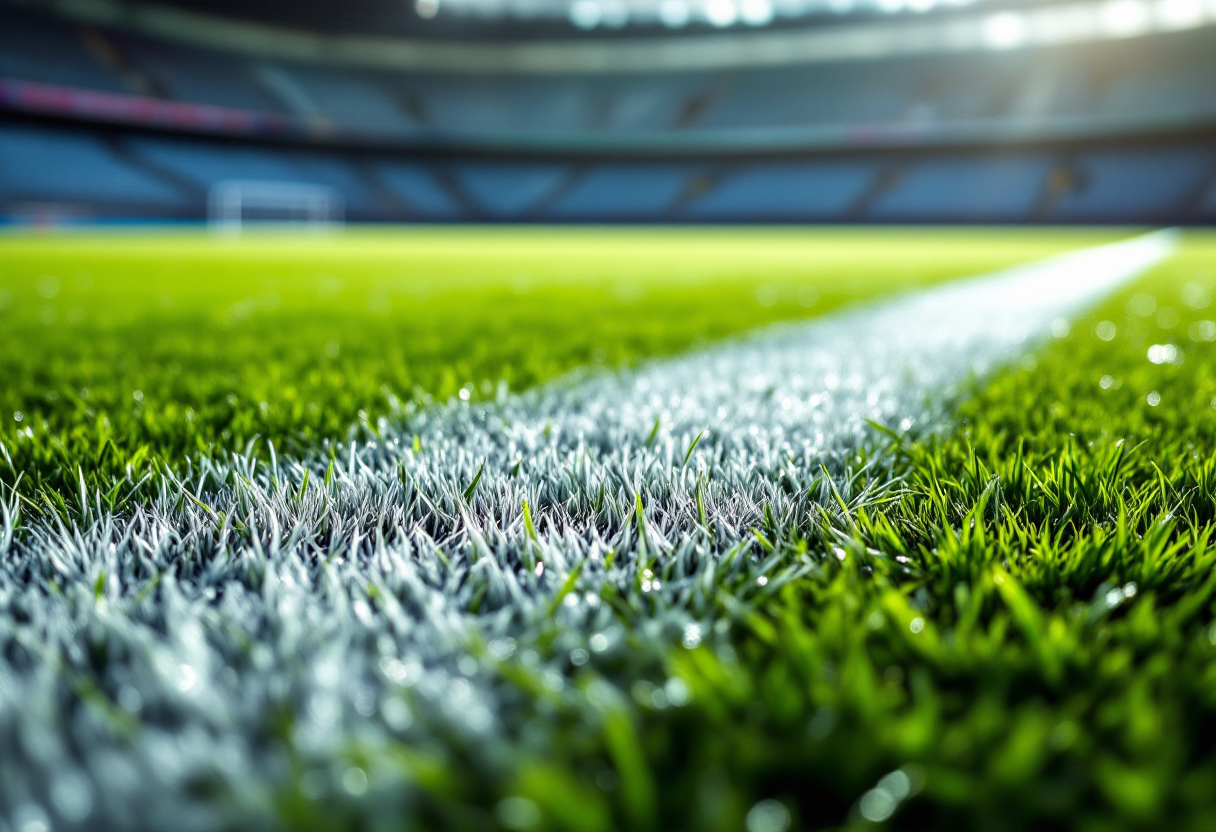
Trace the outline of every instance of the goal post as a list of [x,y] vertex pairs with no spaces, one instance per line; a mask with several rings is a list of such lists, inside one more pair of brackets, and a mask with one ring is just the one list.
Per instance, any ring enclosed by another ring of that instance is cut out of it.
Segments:
[[208,218],[210,226],[220,232],[238,234],[248,225],[300,227],[316,231],[329,230],[341,225],[344,220],[344,203],[340,194],[328,187],[309,183],[242,180],[225,180],[210,187],[208,203]]

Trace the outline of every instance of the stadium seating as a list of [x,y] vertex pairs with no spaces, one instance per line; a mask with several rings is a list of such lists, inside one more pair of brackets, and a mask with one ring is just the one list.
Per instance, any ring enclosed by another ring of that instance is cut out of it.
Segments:
[[695,169],[681,165],[618,165],[606,164],[587,171],[553,203],[545,215],[555,219],[652,220],[670,217],[677,201],[689,186]]
[[170,97],[183,101],[270,113],[289,113],[291,108],[284,104],[260,82],[250,62],[241,56],[154,41],[141,37],[124,34],[114,38],[124,55],[135,65],[157,81]]
[[1025,157],[950,158],[915,163],[906,168],[896,182],[877,198],[869,213],[871,218],[890,221],[953,221],[1012,222],[1028,220],[1037,203],[1042,199],[1052,160],[1042,156]]
[[723,176],[714,188],[690,206],[687,216],[697,219],[728,221],[818,221],[842,219],[877,175],[877,164],[861,162],[787,163],[759,163],[735,170]]
[[348,211],[355,217],[377,213],[381,209],[375,197],[347,161],[335,155],[179,140],[140,137],[131,139],[128,144],[134,154],[145,162],[192,184],[205,191],[222,182],[239,180],[271,183],[304,183],[325,186],[342,195]]
[[1200,204],[1200,212],[1205,218],[1216,219],[1216,177],[1209,176],[1209,186]]
[[133,214],[156,215],[192,207],[188,193],[120,159],[99,136],[83,130],[68,131],[35,127],[4,125],[0,127],[0,202],[9,206],[30,204],[65,203],[105,208],[121,208]]
[[555,194],[569,173],[568,167],[563,166],[523,162],[514,164],[481,162],[472,162],[453,166],[453,177],[485,217],[492,219],[522,219],[542,207],[543,200]]
[[576,82],[559,79],[533,79],[521,84],[512,80],[481,77],[434,76],[397,80],[394,86],[424,101],[431,125],[446,132],[477,133],[586,130],[592,125],[599,102]]
[[1187,198],[1201,187],[1205,175],[1216,160],[1214,151],[1190,148],[1181,150],[1112,151],[1085,154],[1076,163],[1076,185],[1059,199],[1051,213],[1052,219],[1098,221],[1133,220],[1140,216],[1173,217],[1180,215],[1185,207]]
[[[350,134],[401,136],[423,127],[442,135],[565,134],[653,134],[676,130],[708,134],[758,130],[827,129],[845,140],[859,129],[938,128],[1013,125],[1022,130],[1072,126],[1088,118],[1106,123],[1175,123],[1216,117],[1216,52],[1211,37],[1201,31],[1171,35],[1167,46],[1154,37],[1083,45],[1034,55],[998,51],[966,55],[934,54],[880,60],[642,75],[496,76],[473,73],[404,73],[247,57],[118,31],[105,35],[121,59],[162,94],[177,100],[327,121]],[[74,26],[34,11],[2,6],[0,10],[0,76],[114,91],[129,91],[118,74],[92,55]]]
[[[201,48],[98,24],[76,25],[35,9],[0,5],[0,140],[0,212],[37,200],[88,210],[201,218],[209,189],[230,180],[321,185],[341,195],[350,218],[373,220],[887,222],[1182,222],[1216,217],[1216,148],[1200,144],[1216,125],[1216,42],[1210,29],[1035,51],[940,52],[893,58],[654,73],[545,73],[513,75],[362,68]],[[14,80],[129,94],[100,96],[5,82]],[[442,162],[422,162],[416,153],[439,145],[449,154]],[[1026,137],[1049,150],[1010,151],[1009,144]],[[1180,137],[1148,141],[1128,137],[1180,133]],[[253,112],[220,112],[188,104],[211,105]],[[84,125],[49,127],[46,118]],[[477,157],[459,153],[463,146],[478,146]],[[196,130],[226,133],[204,139]]]
[[[266,64],[259,66],[264,85],[271,86],[278,78],[278,88],[295,115],[311,118],[321,118],[332,121],[337,128],[354,133],[391,134],[407,133],[417,125],[394,97],[389,86],[375,75],[329,67],[324,68],[300,64]],[[294,94],[282,94],[294,88]]]
[[408,216],[425,219],[448,220],[459,218],[462,212],[461,206],[443,187],[436,179],[432,170],[418,163],[389,161],[381,161],[373,164],[371,169],[376,177],[404,207]]
[[752,70],[737,73],[723,84],[727,90],[698,123],[701,129],[827,124],[861,124],[902,120],[908,98],[909,78],[882,66],[857,66],[840,64],[812,67]]
[[128,92],[120,78],[112,73],[88,51],[83,40],[71,26],[55,19],[21,10],[6,7],[0,10],[0,76],[22,80],[58,84],[116,92]]

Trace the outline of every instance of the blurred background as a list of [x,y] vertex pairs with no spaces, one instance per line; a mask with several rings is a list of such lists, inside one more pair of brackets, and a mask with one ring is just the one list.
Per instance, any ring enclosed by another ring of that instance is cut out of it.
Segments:
[[109,222],[205,222],[228,226],[264,219],[330,225],[341,222],[1205,223],[1216,220],[1216,0],[469,0],[0,0],[0,219],[11,226]]

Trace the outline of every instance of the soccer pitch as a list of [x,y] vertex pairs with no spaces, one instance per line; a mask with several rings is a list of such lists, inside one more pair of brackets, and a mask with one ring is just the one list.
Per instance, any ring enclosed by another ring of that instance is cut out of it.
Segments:
[[0,239],[0,367],[4,367],[0,616],[0,798],[13,828],[617,829],[963,828],[1213,828],[1216,641],[1210,537],[1216,505],[1215,239],[1200,233],[1135,238],[1111,230],[511,230],[353,231],[341,237],[216,239],[180,233]]

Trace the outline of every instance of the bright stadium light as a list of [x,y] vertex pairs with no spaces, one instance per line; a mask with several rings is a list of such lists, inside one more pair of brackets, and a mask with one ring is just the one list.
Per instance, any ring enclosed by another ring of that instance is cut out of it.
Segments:
[[986,19],[983,26],[983,36],[985,44],[993,49],[1013,49],[1023,44],[1026,40],[1027,30],[1026,18],[1023,14],[1015,12],[1002,12],[993,15]]
[[603,12],[599,4],[593,0],[578,0],[569,9],[569,19],[577,28],[588,30],[595,28],[600,24],[603,17]]
[[1151,21],[1147,5],[1141,0],[1112,0],[1102,6],[1101,17],[1102,31],[1108,36],[1118,38],[1135,36],[1143,33],[1149,28]]
[[763,26],[769,24],[774,16],[774,9],[770,0],[742,0],[739,9],[739,15],[743,22],[752,26]]
[[704,13],[707,21],[715,27],[724,28],[734,25],[738,19],[738,10],[733,0],[710,0],[705,4]]
[[1172,30],[1191,28],[1203,24],[1205,17],[1203,0],[1160,0],[1156,5],[1156,16],[1162,28]]
[[664,0],[659,8],[659,20],[666,26],[670,28],[680,28],[686,26],[689,22],[691,13],[687,3],[682,0]]

